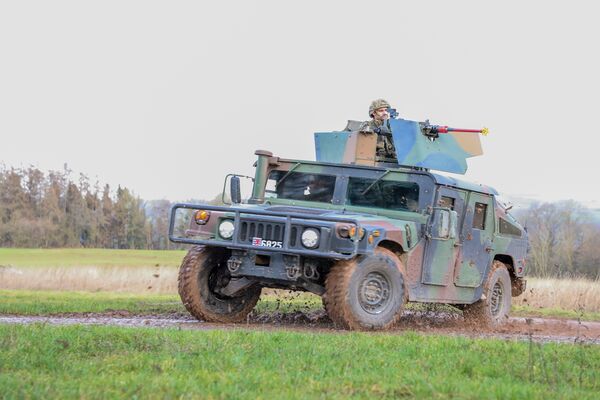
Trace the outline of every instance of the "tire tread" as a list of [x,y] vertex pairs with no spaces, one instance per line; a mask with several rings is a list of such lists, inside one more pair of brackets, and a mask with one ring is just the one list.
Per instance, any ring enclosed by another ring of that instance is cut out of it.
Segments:
[[209,248],[194,245],[183,259],[179,272],[178,279],[178,291],[181,299],[184,306],[190,314],[199,320],[210,322],[231,323],[244,321],[255,306],[260,296],[260,287],[247,289],[249,291],[247,298],[243,299],[244,303],[243,307],[236,312],[233,313],[230,305],[227,310],[218,310],[221,312],[216,312],[210,309],[210,304],[203,298],[198,281],[199,275],[202,271],[204,264],[212,254]]

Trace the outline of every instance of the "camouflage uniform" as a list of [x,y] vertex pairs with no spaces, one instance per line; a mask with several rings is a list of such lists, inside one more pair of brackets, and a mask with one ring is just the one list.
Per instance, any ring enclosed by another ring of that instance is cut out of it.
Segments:
[[[374,118],[369,121],[363,122],[360,126],[359,131],[364,132],[372,132],[377,134],[376,157],[390,159],[397,159],[396,151],[394,146],[389,120],[381,121],[375,120]],[[381,101],[389,106],[389,104],[383,100],[377,100],[373,102],[369,111],[371,116],[373,111],[374,105],[377,105],[377,102]]]

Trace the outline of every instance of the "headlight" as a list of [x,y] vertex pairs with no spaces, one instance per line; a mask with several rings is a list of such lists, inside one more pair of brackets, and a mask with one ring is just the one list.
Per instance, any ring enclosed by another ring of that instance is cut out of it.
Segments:
[[230,239],[233,235],[234,231],[234,225],[233,221],[229,220],[224,220],[224,221],[220,223],[219,228],[218,227],[220,236],[226,239]]
[[310,228],[303,231],[301,238],[302,244],[307,248],[315,248],[318,246],[319,240],[319,232],[315,229]]

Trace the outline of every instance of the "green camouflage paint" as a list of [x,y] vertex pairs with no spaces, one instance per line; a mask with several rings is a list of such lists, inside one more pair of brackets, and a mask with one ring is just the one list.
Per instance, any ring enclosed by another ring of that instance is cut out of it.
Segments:
[[[399,165],[431,169],[455,173],[464,174],[467,169],[466,159],[482,154],[481,144],[479,134],[475,132],[452,131],[442,134],[428,136],[424,134],[427,128],[432,126],[425,123],[401,119],[390,119],[390,123],[392,140],[396,155],[395,159],[381,159],[373,157],[371,165],[377,161],[384,161]],[[315,133],[315,148],[317,161],[335,163],[351,163],[362,164],[365,157],[365,153],[374,155],[377,151],[380,136],[373,132],[363,132],[359,126],[358,131],[345,131],[319,132]],[[365,139],[371,135],[378,139],[370,141]]]
[[[219,237],[218,224],[224,218],[235,219],[235,210],[257,210],[264,212],[292,212],[314,217],[310,223],[317,226],[322,217],[342,217],[354,219],[364,230],[364,238],[359,242],[358,255],[372,254],[377,246],[384,246],[398,253],[406,268],[409,301],[468,304],[478,300],[481,296],[483,284],[494,260],[498,259],[508,266],[513,283],[524,277],[527,246],[527,234],[496,200],[497,192],[492,188],[463,181],[418,169],[375,163],[371,166],[284,159],[274,156],[267,152],[257,152],[255,184],[249,204],[238,205],[231,211],[213,211],[206,225],[198,225],[192,220],[183,238],[207,238],[212,246],[228,247],[231,242]],[[420,194],[416,211],[396,210],[350,205],[347,200],[348,180],[355,177],[390,182],[413,182],[419,186]],[[335,189],[330,203],[265,197],[265,188],[271,171],[289,172],[292,168],[296,173],[317,174],[335,177]],[[343,223],[323,223],[330,234],[328,245],[321,256],[302,258],[306,260],[321,260],[326,267],[340,254],[352,252],[352,239],[339,237],[336,232]],[[433,211],[437,207],[451,209],[457,213],[456,237],[439,241],[431,237]],[[486,205],[483,227],[480,219],[474,223],[474,209]],[[269,248],[258,248],[250,254],[269,254]],[[451,208],[445,202],[450,197],[454,199]],[[510,228],[500,229],[500,219]],[[298,285],[291,281],[288,287],[299,289]],[[268,287],[273,282],[267,280],[263,284]],[[286,283],[278,281],[278,288]]]

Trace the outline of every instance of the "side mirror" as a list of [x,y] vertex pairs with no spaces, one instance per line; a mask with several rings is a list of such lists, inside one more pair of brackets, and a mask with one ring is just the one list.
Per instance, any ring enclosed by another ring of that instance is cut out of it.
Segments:
[[239,204],[243,202],[246,202],[251,195],[254,181],[254,178],[247,176],[235,174],[228,174],[225,179],[221,196],[221,202],[228,205],[235,204]]
[[456,212],[447,208],[435,208],[433,212],[431,230],[431,234],[432,238],[444,240],[455,239],[457,235],[457,225],[458,217]]
[[230,183],[230,196],[232,203],[237,204],[241,203],[241,187],[240,178],[237,176],[232,176]]

